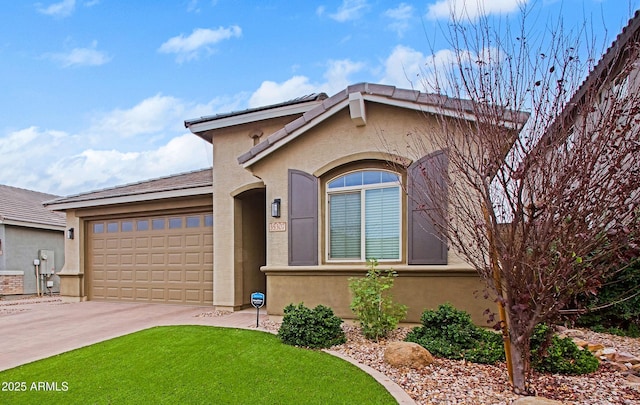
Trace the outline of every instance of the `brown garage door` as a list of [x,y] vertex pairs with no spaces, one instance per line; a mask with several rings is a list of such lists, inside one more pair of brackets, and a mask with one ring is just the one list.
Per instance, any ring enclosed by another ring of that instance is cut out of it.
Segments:
[[211,213],[185,214],[92,221],[88,225],[88,258],[87,285],[89,292],[89,299],[146,302],[172,303],[201,305],[212,304],[213,272],[213,221]]

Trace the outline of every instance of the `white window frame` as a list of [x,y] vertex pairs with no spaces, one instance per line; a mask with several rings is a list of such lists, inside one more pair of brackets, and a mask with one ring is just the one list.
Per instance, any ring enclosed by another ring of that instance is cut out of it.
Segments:
[[[399,229],[398,230],[398,257],[394,259],[383,259],[375,258],[379,262],[401,262],[403,255],[403,207],[404,203],[403,199],[402,178],[400,174],[396,172],[377,168],[366,168],[345,172],[333,177],[327,181],[324,188],[325,206],[325,216],[324,220],[325,232],[325,258],[327,262],[334,263],[363,263],[367,261],[366,254],[366,240],[365,235],[366,215],[366,190],[397,187],[399,201],[398,218]],[[331,258],[330,203],[330,196],[332,195],[353,193],[355,191],[360,191],[360,204],[361,208],[360,213],[361,219],[360,228],[360,258]],[[340,188],[329,189],[329,184],[333,181],[341,177],[358,172],[386,172],[394,175],[398,177],[398,181],[362,185],[339,187]]]

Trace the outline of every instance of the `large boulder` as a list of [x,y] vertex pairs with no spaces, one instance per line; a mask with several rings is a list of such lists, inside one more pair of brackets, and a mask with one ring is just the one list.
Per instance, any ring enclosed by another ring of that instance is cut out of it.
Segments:
[[389,364],[396,367],[403,367],[418,368],[426,366],[434,362],[433,356],[428,350],[416,343],[410,342],[392,342],[387,345],[384,354],[384,360]]

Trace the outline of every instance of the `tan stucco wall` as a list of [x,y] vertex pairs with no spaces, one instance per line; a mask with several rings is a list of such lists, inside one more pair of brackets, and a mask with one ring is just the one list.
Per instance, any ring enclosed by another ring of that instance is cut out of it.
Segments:
[[[320,177],[319,205],[321,213],[319,220],[319,266],[307,268],[288,266],[288,232],[267,232],[267,264],[263,269],[267,276],[267,306],[269,314],[282,315],[282,308],[291,303],[303,302],[308,306],[322,304],[332,307],[339,316],[346,318],[354,317],[349,308],[350,298],[348,279],[356,275],[365,275],[365,263],[330,263],[325,256],[324,186],[327,180],[346,171],[373,165],[384,168],[386,164],[384,160],[392,153],[406,164],[436,149],[422,144],[420,156],[413,148],[412,139],[406,135],[420,131],[442,131],[436,119],[421,112],[366,102],[367,125],[358,127],[351,119],[347,108],[250,166],[250,170],[265,183],[267,206],[275,197],[282,200],[282,216],[278,218],[267,217],[267,222],[288,222],[288,169],[297,169]],[[475,272],[459,257],[450,250],[447,266],[408,266],[406,254],[406,220],[403,224],[403,260],[381,264],[380,268],[391,267],[399,273],[394,289],[397,300],[409,306],[407,322],[418,322],[423,309],[437,307],[440,303],[449,302],[469,312],[478,324],[485,324],[484,310],[496,306],[481,297],[483,285]],[[406,219],[406,200],[403,208]],[[407,175],[401,171],[404,182]],[[362,164],[347,163],[356,161]]]
[[[497,311],[496,305],[491,301],[482,299],[484,286],[474,270],[439,270],[422,266],[418,268],[408,268],[408,266],[399,266],[392,293],[394,301],[406,305],[408,309],[407,318],[402,322],[419,323],[422,312],[426,309],[435,309],[441,304],[447,302],[470,313],[474,322],[480,325],[486,325],[485,310]],[[353,277],[363,277],[366,272],[342,266],[326,266],[321,270],[311,268],[278,270],[267,269],[267,308],[270,315],[282,316],[284,307],[292,303],[297,304],[302,302],[308,307],[312,308],[320,304],[331,307],[338,317],[350,319],[355,317],[349,308],[352,296],[349,287],[349,279]]]
[[[254,136],[262,133],[264,138],[295,118],[281,118],[276,120],[258,122],[215,131],[212,136],[213,152],[213,194],[214,226],[214,280],[214,306],[224,309],[239,309],[248,304],[250,299],[245,290],[256,286],[255,280],[247,280],[246,287],[243,278],[243,265],[244,259],[242,245],[242,202],[237,197],[241,198],[243,192],[263,186],[261,180],[242,168],[236,158],[254,146]],[[254,232],[265,232],[263,223]],[[263,207],[265,214],[267,208]]]

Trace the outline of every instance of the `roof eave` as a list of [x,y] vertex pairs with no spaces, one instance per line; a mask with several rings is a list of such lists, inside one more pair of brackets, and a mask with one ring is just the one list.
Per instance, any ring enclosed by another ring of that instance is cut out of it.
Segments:
[[0,224],[7,225],[25,227],[31,228],[51,230],[58,231],[65,231],[65,225],[58,225],[47,223],[39,223],[20,220],[12,219],[4,217],[0,222]]
[[260,121],[287,116],[306,113],[306,112],[322,102],[322,100],[315,100],[308,102],[282,106],[276,108],[254,111],[222,118],[218,118],[212,117],[211,120],[196,122],[185,121],[185,126],[193,133],[210,142],[212,137],[204,135],[204,132],[212,130]]
[[[421,103],[410,100],[390,98],[383,95],[364,93],[362,95],[365,101],[374,102],[417,111],[430,114],[434,114],[472,121],[477,119],[473,113],[459,108],[448,108],[438,104]],[[349,99],[346,98],[325,111],[301,127],[284,137],[280,137],[272,145],[267,147],[242,163],[242,167],[246,169],[290,142],[343,109],[349,106]],[[523,112],[519,112],[514,115],[515,120],[504,120],[503,125],[508,128],[513,129],[520,129],[530,114]],[[262,142],[270,142],[269,138]]]
[[45,204],[49,209],[56,211],[64,211],[68,210],[122,204],[150,201],[174,198],[198,196],[203,195],[213,195],[213,185],[197,187],[178,189],[126,195],[67,202],[58,202],[52,201]]

